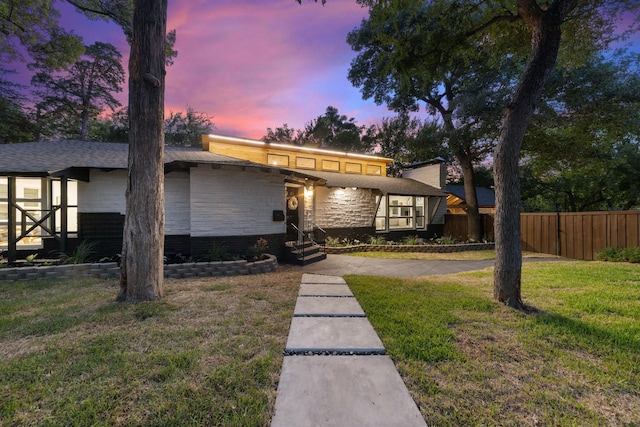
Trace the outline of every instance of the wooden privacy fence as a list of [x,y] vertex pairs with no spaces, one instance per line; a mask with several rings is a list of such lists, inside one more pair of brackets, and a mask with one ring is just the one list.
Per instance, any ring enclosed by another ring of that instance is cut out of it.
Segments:
[[[465,241],[468,239],[467,215],[463,214],[447,214],[445,217],[444,234],[453,237],[458,240]],[[493,222],[493,216],[486,214],[481,214],[483,233],[482,231],[483,239],[489,241],[494,241]]]
[[[608,247],[622,248],[631,247],[640,247],[640,211],[611,211],[607,212],[549,213],[521,213],[521,234],[522,250],[550,254],[576,259],[593,260],[597,252]],[[460,239],[466,239],[466,215],[446,215],[445,233]],[[492,227],[494,222],[484,218],[484,235],[493,237]],[[486,227],[491,221],[491,228]]]

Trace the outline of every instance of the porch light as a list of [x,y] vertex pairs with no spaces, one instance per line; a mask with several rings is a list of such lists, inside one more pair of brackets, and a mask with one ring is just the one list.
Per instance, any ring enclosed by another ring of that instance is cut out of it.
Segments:
[[313,195],[313,186],[309,186],[304,188],[304,196],[307,197],[312,197]]

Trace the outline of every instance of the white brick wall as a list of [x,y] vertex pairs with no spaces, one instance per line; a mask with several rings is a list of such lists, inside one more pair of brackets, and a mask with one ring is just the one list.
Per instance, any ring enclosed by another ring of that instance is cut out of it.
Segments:
[[[127,172],[123,170],[117,170],[106,172],[99,170],[90,170],[90,182],[78,181],[78,213],[93,213],[116,212],[124,215],[126,211],[126,194]],[[190,230],[189,176],[187,172],[171,172],[165,176],[165,235],[188,235]]]
[[171,172],[165,175],[165,235],[189,235],[190,231],[190,185],[190,177],[188,172]]
[[337,188],[316,187],[315,191],[316,199],[316,221],[317,225],[323,228],[369,227],[373,225],[376,209],[376,198],[372,190],[366,189],[358,189],[354,190],[350,188],[343,189]]
[[191,235],[195,237],[206,236],[234,236],[285,233],[285,223],[273,221],[272,210],[285,210],[285,189],[283,175],[266,173],[249,167],[244,171],[228,168],[214,169],[206,164],[191,169],[190,199],[191,203]]
[[402,178],[410,178],[437,188],[444,188],[446,181],[446,165],[443,163],[438,163],[411,169],[402,170]]
[[77,186],[78,190],[78,213],[93,213],[118,212],[124,215],[126,210],[126,201],[125,197],[127,178],[127,171],[121,170],[114,170],[109,172],[93,169],[90,172],[90,182],[79,181]]

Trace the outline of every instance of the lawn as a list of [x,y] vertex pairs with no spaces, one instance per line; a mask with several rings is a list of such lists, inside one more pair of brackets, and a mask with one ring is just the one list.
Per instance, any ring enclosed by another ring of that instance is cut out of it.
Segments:
[[284,348],[302,273],[285,269],[277,273],[249,276],[166,281],[166,297],[161,301],[134,305],[114,302],[118,289],[117,281],[73,281],[0,282],[0,425],[175,425],[266,426],[270,424]]
[[526,263],[523,268],[523,295],[526,303],[539,309],[537,314],[525,315],[495,303],[492,298],[492,269],[455,275],[405,279],[350,276],[345,278],[383,341],[428,424],[436,426],[484,425],[519,426],[558,425],[563,426],[636,425],[640,424],[640,265],[593,262]]
[[[270,424],[285,344],[301,276],[299,267],[283,267],[277,273],[249,276],[166,281],[166,296],[162,301],[135,305],[114,302],[118,289],[117,281],[75,281],[0,282],[0,425],[187,425],[266,426]],[[523,265],[523,293],[526,303],[540,309],[538,314],[524,315],[495,303],[492,298],[492,270],[421,278],[387,278],[355,276],[345,277],[384,343],[429,425],[503,425],[524,426],[547,425],[638,425],[640,418],[640,266],[621,263],[553,261]]]

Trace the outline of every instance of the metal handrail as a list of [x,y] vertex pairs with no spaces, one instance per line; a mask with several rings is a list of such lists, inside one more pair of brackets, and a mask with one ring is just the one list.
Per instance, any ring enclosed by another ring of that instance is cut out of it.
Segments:
[[[298,228],[295,224],[291,223],[292,224],[287,224],[291,227],[296,231],[297,239],[292,244],[293,250],[301,250],[301,253],[303,259],[305,255],[305,250],[304,239],[305,233]],[[298,245],[298,243],[301,244],[301,249]]]
[[326,240],[327,232],[316,224],[311,221],[309,222],[312,227],[312,236],[311,240],[315,243],[320,245],[324,251],[326,247]]

